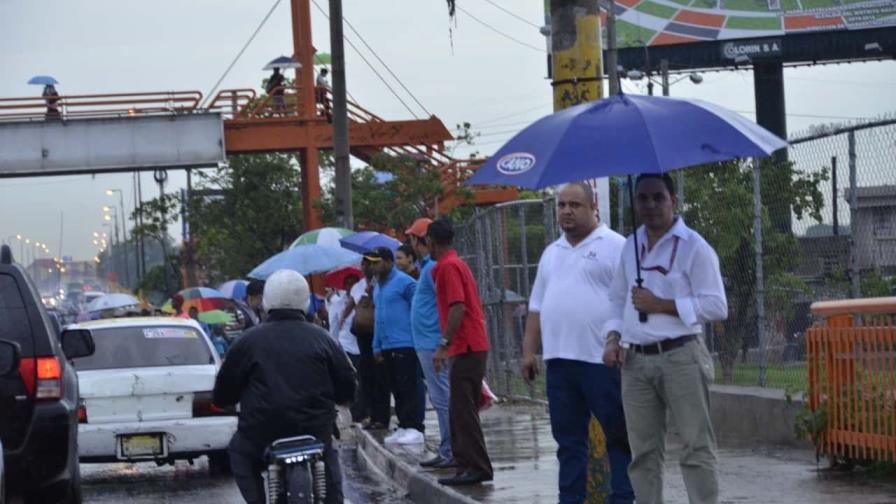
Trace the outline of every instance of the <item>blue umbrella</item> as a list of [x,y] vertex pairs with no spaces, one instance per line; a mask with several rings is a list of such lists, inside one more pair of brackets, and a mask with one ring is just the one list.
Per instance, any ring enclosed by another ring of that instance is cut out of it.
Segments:
[[309,244],[301,245],[288,249],[269,258],[250,272],[248,277],[264,280],[276,271],[283,269],[289,269],[305,275],[327,272],[337,267],[360,262],[361,255],[341,247],[336,247],[323,245]]
[[230,299],[246,300],[246,291],[248,284],[248,280],[237,279],[225,282],[218,286],[216,289]]
[[285,56],[281,56],[269,62],[262,70],[271,70],[275,68],[287,69],[296,68],[301,68],[302,66],[299,62],[295,60],[291,57]]
[[362,254],[371,251],[377,247],[387,247],[394,252],[402,244],[398,240],[378,232],[370,231],[362,231],[343,238],[339,240],[342,247]]
[[50,76],[42,75],[38,75],[31,78],[28,82],[28,84],[37,85],[53,85],[58,84],[58,81],[54,78]]
[[739,158],[762,157],[787,146],[786,142],[737,113],[704,101],[621,94],[606,99],[574,106],[543,118],[524,129],[504,145],[468,180],[466,184],[497,184],[538,188],[599,177],[645,173],[661,173],[685,167]]
[[[648,96],[619,94],[606,99],[574,106],[541,119],[524,129],[504,145],[468,180],[466,184],[500,184],[536,188],[614,175],[629,175],[629,199],[633,202],[631,175],[642,173],[661,173],[685,167],[746,157],[762,157],[787,146],[787,142],[733,111],[701,100],[687,100]],[[636,251],[636,284],[642,286],[640,259]],[[635,250],[638,251],[637,233],[633,233]],[[639,320],[646,322],[648,317],[642,313]]]

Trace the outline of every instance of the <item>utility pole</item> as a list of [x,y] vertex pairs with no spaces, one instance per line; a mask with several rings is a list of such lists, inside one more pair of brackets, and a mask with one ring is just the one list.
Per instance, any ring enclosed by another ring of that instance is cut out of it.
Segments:
[[334,148],[336,207],[338,217],[342,226],[349,229],[353,229],[353,214],[351,184],[351,171],[349,155],[349,145],[347,115],[347,100],[343,27],[342,0],[329,0],[329,13],[332,69],[333,83],[332,91],[333,97],[333,108]]
[[[602,79],[603,75],[599,0],[550,0],[550,24],[551,72],[554,102],[554,110],[558,111],[582,103],[603,99]],[[592,417],[589,426],[589,479],[609,481],[605,434],[598,421]],[[619,85],[615,48],[615,26],[613,20],[614,1],[610,0],[610,11],[608,17],[608,55],[607,60],[610,94],[617,94]],[[609,178],[595,180],[591,185],[597,185],[598,204],[606,210],[601,215],[604,221],[609,222]],[[588,502],[603,502],[609,496],[603,495],[588,495]],[[600,484],[593,480],[589,488],[600,488]]]
[[607,60],[606,64],[608,77],[610,81],[609,86],[609,95],[615,95],[620,93],[620,81],[618,75],[618,58],[616,32],[615,0],[609,0],[609,6],[607,14]]

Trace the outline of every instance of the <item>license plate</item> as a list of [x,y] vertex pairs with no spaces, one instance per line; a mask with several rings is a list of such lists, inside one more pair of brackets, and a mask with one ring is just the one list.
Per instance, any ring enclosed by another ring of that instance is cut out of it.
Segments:
[[143,434],[139,435],[128,435],[120,436],[120,457],[125,459],[165,457],[167,451],[163,434]]

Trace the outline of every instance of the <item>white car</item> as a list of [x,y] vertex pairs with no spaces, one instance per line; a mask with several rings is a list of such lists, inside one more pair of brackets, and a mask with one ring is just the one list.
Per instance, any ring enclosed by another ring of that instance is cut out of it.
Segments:
[[199,324],[191,319],[153,317],[98,320],[66,326],[66,330],[85,329],[90,331],[96,348],[94,355],[73,360],[80,384],[78,455],[81,462],[155,461],[161,464],[208,455],[210,467],[228,470],[227,446],[238,425],[235,411],[224,411],[212,405],[212,390],[221,361]]

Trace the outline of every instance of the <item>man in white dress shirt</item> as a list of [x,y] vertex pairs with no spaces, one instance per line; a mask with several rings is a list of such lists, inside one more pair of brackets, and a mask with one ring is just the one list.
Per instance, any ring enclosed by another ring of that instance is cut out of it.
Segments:
[[[635,190],[635,209],[643,225],[636,229],[643,287],[636,287],[635,244],[632,236],[627,239],[609,294],[614,316],[603,328],[607,338],[603,361],[609,366],[622,366],[622,393],[632,457],[629,473],[638,504],[662,504],[662,479],[667,412],[671,415],[684,446],[679,462],[691,504],[717,503],[718,487],[716,469],[715,438],[710,418],[709,389],[714,373],[713,363],[700,335],[704,323],[727,319],[727,303],[717,255],[708,243],[674,214],[676,203],[674,185],[669,174],[645,174],[638,177]],[[646,323],[639,320],[639,313],[647,315]]]
[[610,504],[631,504],[635,498],[626,471],[631,458],[628,444],[622,402],[619,370],[602,363],[605,334],[600,331],[612,315],[607,292],[614,275],[625,239],[597,220],[593,191],[587,183],[575,183],[563,187],[557,196],[557,212],[559,224],[564,234],[543,251],[530,299],[523,349],[522,371],[525,379],[532,380],[538,370],[536,355],[540,342],[546,367],[546,384],[552,432],[557,443],[559,502],[580,504],[585,501],[588,461],[589,423],[593,414],[605,432],[610,469]]

